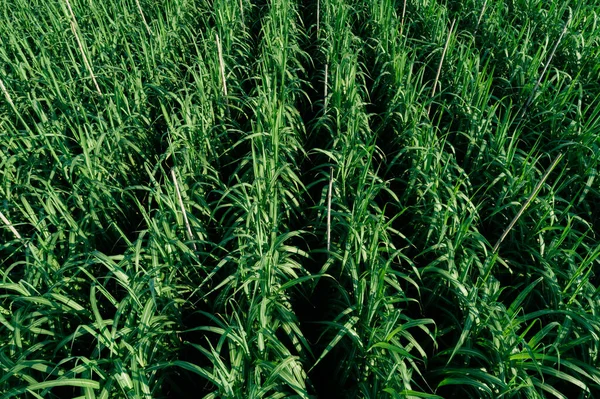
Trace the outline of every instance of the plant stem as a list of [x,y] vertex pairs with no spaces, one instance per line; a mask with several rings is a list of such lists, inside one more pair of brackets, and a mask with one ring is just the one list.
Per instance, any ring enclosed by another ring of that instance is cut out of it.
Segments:
[[139,0],[136,0],[136,4],[139,12],[141,16],[146,29],[149,35],[152,36],[152,33],[150,28],[145,18],[143,11],[139,2]]
[[227,86],[226,82],[225,73],[224,61],[222,53],[222,48],[221,43],[219,37],[217,33],[215,33],[219,61],[220,73],[222,81],[223,91],[225,97],[227,98],[228,94]]
[[15,236],[17,239],[22,240],[22,236],[19,233],[1,211],[0,212],[0,218],[4,223],[11,231]]
[[[437,71],[432,90],[431,96],[432,102],[435,95],[437,85],[441,71],[443,63],[447,50],[453,30],[456,19],[455,18],[452,22],[443,51]],[[428,107],[428,115],[430,112],[431,106],[431,102]]]
[[403,3],[403,5],[401,19],[400,35],[402,35],[404,27],[404,23],[406,8],[406,0],[404,0]]
[[545,74],[555,54],[556,50],[568,28],[572,17],[570,14],[569,18],[565,24],[561,33],[558,39],[555,43],[552,50],[536,83],[531,93],[523,107],[519,118],[523,118],[528,108],[531,104]]
[[494,246],[493,250],[494,254],[498,250],[500,245],[514,226],[525,210],[533,200],[552,171],[557,165],[563,156],[560,152],[559,154],[547,170],[530,195],[526,202],[522,206],[517,214],[513,219],[507,228]]
[[485,11],[487,4],[487,0],[485,0],[480,13],[474,33],[474,37],[477,32],[481,21]]
[[2,91],[6,99],[13,109],[14,110],[15,110],[15,106],[4,84],[1,78],[0,81],[0,88]]
[[71,28],[74,34],[85,65],[92,79],[96,89],[99,95],[103,95],[96,80],[94,73],[85,53],[82,43],[77,32],[77,24],[75,16],[70,4],[69,0],[65,0],[70,13],[71,19],[72,17],[71,24]]
[[333,167],[330,167],[330,173],[328,191],[327,215],[327,249],[328,253],[330,251],[331,235],[331,201],[332,197],[333,175]]
[[188,238],[192,243],[192,245],[195,251],[197,250],[195,243],[193,241],[193,236],[191,228],[187,217],[187,213],[185,209],[184,205],[180,191],[174,168],[172,168],[171,171],[172,178],[175,186],[179,204],[183,215],[185,225]]

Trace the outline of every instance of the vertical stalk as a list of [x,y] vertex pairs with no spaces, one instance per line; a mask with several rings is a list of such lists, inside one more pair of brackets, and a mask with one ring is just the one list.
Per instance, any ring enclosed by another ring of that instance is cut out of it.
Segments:
[[317,0],[317,17],[316,15],[317,22],[316,20],[317,28],[317,39],[321,38],[320,37],[320,0]]
[[328,191],[327,215],[327,249],[328,253],[330,251],[331,235],[331,201],[332,197],[333,175],[333,167],[330,167],[330,173]]
[[[456,19],[455,18],[452,22],[443,51],[437,71],[433,86],[431,96],[432,100],[432,102],[434,97],[436,90],[443,63],[447,50],[453,30]],[[428,115],[430,112],[431,106],[431,102],[428,107]]]
[[172,178],[175,186],[179,204],[183,215],[185,225],[188,238],[192,243],[192,245],[195,251],[197,250],[195,243],[193,241],[193,236],[191,228],[188,220],[186,211],[183,202],[175,172],[175,168],[172,168],[171,171]]
[[[327,215],[327,251],[330,252],[331,234],[331,201],[332,197],[333,175],[333,167],[334,166],[330,167],[330,172],[328,190]],[[328,113],[327,112],[327,107],[328,85],[328,65],[326,62],[325,67],[324,92],[324,114]]]
[[143,11],[139,2],[139,0],[136,0],[136,4],[139,12],[141,16],[146,29],[150,37],[151,35],[152,37],[152,33],[150,28],[145,18]]
[[404,26],[404,22],[406,9],[406,0],[404,0],[403,3],[402,13],[401,18],[401,26],[400,35],[402,35]]
[[[531,93],[523,107],[519,118],[523,118],[528,108],[531,104],[535,95],[548,68],[555,54],[557,48],[566,32],[571,20],[572,15],[569,15],[569,18],[565,24],[561,33],[558,39],[555,43],[552,50],[536,83]],[[570,8],[568,13],[571,13]]]
[[479,27],[479,26],[485,11],[487,4],[487,0],[485,0],[480,13],[475,30],[474,35],[474,37],[477,32]]
[[14,110],[16,111],[15,105],[14,104],[1,78],[0,81],[0,88],[2,91],[6,99],[13,109]]
[[70,4],[69,0],[65,0],[71,17],[71,29],[74,34],[85,65],[92,79],[96,89],[99,95],[103,95],[96,80],[94,73],[85,53],[82,43],[77,32],[77,24],[75,16]]
[[552,171],[557,165],[563,156],[560,152],[559,154],[547,170],[532,192],[529,197],[519,210],[517,214],[513,219],[502,235],[496,243],[493,249],[493,252],[496,253],[500,245],[505,238],[512,229],[525,210],[533,200]]
[[242,0],[239,0],[240,10],[241,20],[242,24],[245,24],[244,16],[244,12]]
[[327,101],[328,93],[328,65],[326,62],[325,66],[325,70],[324,89],[324,114],[328,113],[327,112],[327,107],[328,99]]
[[225,75],[224,59],[223,59],[221,43],[219,37],[217,33],[215,33],[219,61],[220,73],[222,81],[223,89],[224,96],[227,98],[228,94]]

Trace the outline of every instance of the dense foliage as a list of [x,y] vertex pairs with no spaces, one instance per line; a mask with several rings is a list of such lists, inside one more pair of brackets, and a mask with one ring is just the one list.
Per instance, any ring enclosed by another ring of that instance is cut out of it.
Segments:
[[600,158],[600,1],[486,0],[258,0],[6,0],[0,3],[0,302],[0,398],[583,398],[600,397],[600,182],[597,177]]

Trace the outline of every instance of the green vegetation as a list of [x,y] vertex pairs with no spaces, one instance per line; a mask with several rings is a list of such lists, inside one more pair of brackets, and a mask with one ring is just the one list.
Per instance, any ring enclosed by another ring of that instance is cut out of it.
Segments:
[[238,0],[4,0],[0,5],[0,377],[0,398],[587,398],[600,397],[600,68],[599,2],[523,0],[315,0]]

